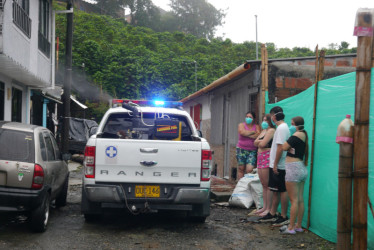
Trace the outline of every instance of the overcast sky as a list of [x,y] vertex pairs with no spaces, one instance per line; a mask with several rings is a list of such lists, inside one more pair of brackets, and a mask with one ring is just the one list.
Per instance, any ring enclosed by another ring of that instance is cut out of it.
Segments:
[[[258,41],[263,43],[268,42],[273,42],[279,48],[307,47],[313,50],[318,43],[319,48],[326,47],[331,43],[335,43],[340,44],[341,40],[350,43],[350,47],[357,47],[357,37],[353,37],[353,32],[356,13],[359,8],[370,8],[374,9],[374,0],[316,0],[312,1],[296,0],[207,0],[218,9],[223,9],[227,14],[224,20],[225,23],[222,27],[218,27],[216,35],[231,39],[233,42],[240,43],[247,41],[256,41],[256,20],[255,15],[257,15],[257,32]],[[166,10],[171,10],[168,6],[170,0],[152,0],[154,4]]]

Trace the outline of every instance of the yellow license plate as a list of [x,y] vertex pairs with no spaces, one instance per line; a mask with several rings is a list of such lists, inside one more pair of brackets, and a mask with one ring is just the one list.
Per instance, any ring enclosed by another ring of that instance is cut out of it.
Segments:
[[137,186],[139,185],[135,186],[135,197],[148,197],[155,198],[160,197],[160,186]]

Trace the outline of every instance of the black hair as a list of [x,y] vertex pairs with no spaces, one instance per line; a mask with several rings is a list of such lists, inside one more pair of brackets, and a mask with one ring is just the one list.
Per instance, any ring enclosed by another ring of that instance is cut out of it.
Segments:
[[277,121],[284,120],[285,116],[283,112],[283,110],[280,106],[276,106],[274,107],[270,110],[270,114],[275,115],[275,117]]
[[270,128],[275,128],[275,127],[271,121],[271,115],[270,114],[266,114],[265,117],[266,117],[266,121],[268,124]]
[[256,114],[252,111],[249,111],[245,114],[248,115],[246,114],[251,114],[254,120],[256,118]]

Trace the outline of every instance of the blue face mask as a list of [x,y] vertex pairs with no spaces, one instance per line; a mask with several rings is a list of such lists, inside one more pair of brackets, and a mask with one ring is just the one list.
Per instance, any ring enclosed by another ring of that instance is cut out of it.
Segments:
[[253,119],[249,117],[246,117],[245,120],[247,124],[248,124],[252,123]]
[[268,122],[264,121],[263,121],[261,125],[262,129],[267,129],[269,126]]
[[296,127],[292,125],[289,127],[289,128],[291,135],[295,133],[296,131]]

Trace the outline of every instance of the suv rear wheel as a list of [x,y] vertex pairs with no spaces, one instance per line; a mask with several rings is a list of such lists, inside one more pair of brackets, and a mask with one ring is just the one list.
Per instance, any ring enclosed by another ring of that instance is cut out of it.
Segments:
[[40,206],[31,212],[31,218],[30,225],[32,230],[36,232],[43,232],[46,230],[49,218],[50,198],[50,196],[48,192]]

